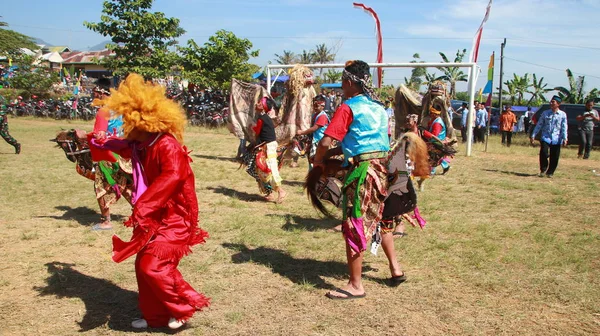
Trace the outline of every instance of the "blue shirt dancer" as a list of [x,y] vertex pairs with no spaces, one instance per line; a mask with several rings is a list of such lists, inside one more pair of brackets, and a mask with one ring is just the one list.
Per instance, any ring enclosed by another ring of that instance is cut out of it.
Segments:
[[[346,246],[346,254],[349,267],[349,282],[344,286],[326,293],[328,298],[336,300],[356,299],[365,297],[361,276],[363,255],[369,241],[374,234],[380,233],[379,223],[382,218],[385,198],[388,189],[387,168],[384,161],[390,148],[388,134],[388,116],[382,104],[378,101],[368,83],[370,78],[369,65],[363,61],[356,60],[346,62],[342,80],[342,89],[347,100],[338,107],[317,149],[313,164],[315,169],[323,169],[323,159],[327,156],[343,153],[346,164],[350,166],[342,189],[343,199],[343,216],[342,231]],[[392,230],[382,230],[381,235],[382,247],[389,261],[393,282],[398,283],[406,279],[395,255]],[[341,146],[328,150],[333,139],[341,142]]]

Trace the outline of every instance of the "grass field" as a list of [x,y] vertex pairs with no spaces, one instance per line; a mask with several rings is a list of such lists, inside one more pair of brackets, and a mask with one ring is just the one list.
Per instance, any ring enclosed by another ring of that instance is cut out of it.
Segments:
[[[345,246],[339,234],[325,232],[338,221],[320,218],[301,191],[306,165],[281,170],[288,197],[283,205],[262,202],[254,181],[231,160],[237,148],[237,139],[225,132],[195,128],[186,132],[186,144],[192,151],[201,224],[211,235],[206,244],[196,247],[193,254],[183,259],[180,268],[186,280],[213,300],[210,308],[197,314],[179,335],[600,335],[600,178],[590,171],[600,169],[600,152],[593,152],[591,160],[576,160],[576,149],[564,149],[556,174],[552,179],[538,177],[537,148],[523,146],[501,147],[499,137],[491,137],[487,153],[478,143],[471,158],[464,157],[464,147],[453,161],[450,173],[426,182],[425,191],[419,194],[419,208],[428,223],[424,231],[408,227],[408,236],[396,240],[397,251],[409,280],[397,288],[388,288],[382,281],[390,276],[384,254],[365,256],[364,272],[366,299],[349,302],[332,301],[323,296],[327,291],[346,282]],[[100,218],[91,182],[78,175],[61,150],[49,141],[61,127],[91,129],[90,123],[11,118],[10,131],[23,145],[22,155],[16,156],[9,145],[0,142],[0,258],[0,335],[122,335],[133,333],[129,323],[139,316],[133,258],[118,265],[111,261],[111,232],[92,232],[89,227]],[[123,199],[113,209],[116,234],[129,240],[129,230],[118,224],[131,212]]]

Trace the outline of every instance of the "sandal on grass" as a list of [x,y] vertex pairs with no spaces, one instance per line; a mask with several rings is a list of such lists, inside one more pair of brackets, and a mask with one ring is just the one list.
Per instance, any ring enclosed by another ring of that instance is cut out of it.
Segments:
[[330,291],[325,296],[333,300],[347,300],[364,298],[367,294],[365,293],[359,295],[355,295],[349,292],[339,288],[337,288],[332,292],[336,292],[344,295],[346,296],[340,296],[332,295]]

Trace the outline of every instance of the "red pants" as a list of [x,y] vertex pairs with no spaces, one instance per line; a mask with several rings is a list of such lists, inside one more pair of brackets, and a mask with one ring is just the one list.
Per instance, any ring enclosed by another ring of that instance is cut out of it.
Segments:
[[160,259],[142,249],[137,255],[135,263],[136,276],[138,284],[139,294],[139,308],[144,318],[150,327],[163,327],[167,325],[170,318],[172,317],[178,320],[187,320],[192,317],[195,312],[209,305],[209,299],[195,291],[183,278],[177,267],[180,259],[170,260],[166,260]]

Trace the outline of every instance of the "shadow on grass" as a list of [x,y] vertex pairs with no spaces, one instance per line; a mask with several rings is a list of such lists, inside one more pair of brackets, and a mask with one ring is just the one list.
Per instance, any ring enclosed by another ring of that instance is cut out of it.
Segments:
[[[283,230],[288,231],[302,230],[309,231],[315,231],[332,229],[332,228],[341,223],[341,220],[328,218],[305,218],[293,215],[288,214],[285,215],[286,223],[282,227]],[[278,216],[280,215],[268,214],[266,216]]]
[[283,179],[282,184],[285,185],[293,187],[302,187],[304,186],[304,182],[302,181],[288,181],[284,180]]
[[78,322],[81,332],[92,330],[107,325],[110,329],[118,331],[151,333],[155,332],[160,333],[175,334],[190,327],[189,325],[175,331],[167,328],[135,329],[131,327],[131,322],[142,315],[137,309],[138,299],[138,293],[123,289],[108,280],[97,278],[83,274],[73,268],[74,264],[63,263],[55,261],[45,264],[50,275],[46,280],[47,285],[43,287],[33,287],[42,296],[53,295],[60,299],[65,298],[77,298],[84,302],[85,308],[85,314],[81,322]]
[[[53,219],[69,221],[73,220],[77,221],[80,225],[89,226],[96,223],[100,223],[100,214],[94,210],[88,207],[82,207],[72,208],[68,206],[56,206],[55,209],[65,212],[59,216],[35,216],[38,218],[53,218]],[[124,216],[114,214],[110,216],[112,221],[124,221]]]
[[239,162],[236,158],[232,157],[226,157],[211,155],[194,154],[191,156],[196,157],[202,159],[214,160],[221,161],[227,161],[239,163]]
[[251,262],[260,264],[269,268],[275,273],[287,278],[296,284],[303,285],[309,284],[320,289],[333,289],[336,287],[322,279],[322,275],[341,279],[347,277],[347,267],[346,263],[331,261],[322,261],[311,259],[299,258],[295,258],[283,251],[265,247],[259,247],[252,250],[243,244],[223,243],[222,246],[228,249],[239,252],[231,256],[233,263],[238,264]]
[[517,176],[522,177],[532,177],[537,176],[537,174],[523,173],[519,172],[507,171],[503,171],[495,169],[484,169],[484,171],[491,172],[503,173],[504,174]]
[[258,201],[265,202],[264,198],[257,194],[252,194],[221,186],[217,187],[208,187],[207,189],[212,191],[216,193],[222,194],[229,197],[234,197],[239,199],[243,201],[254,202]]

